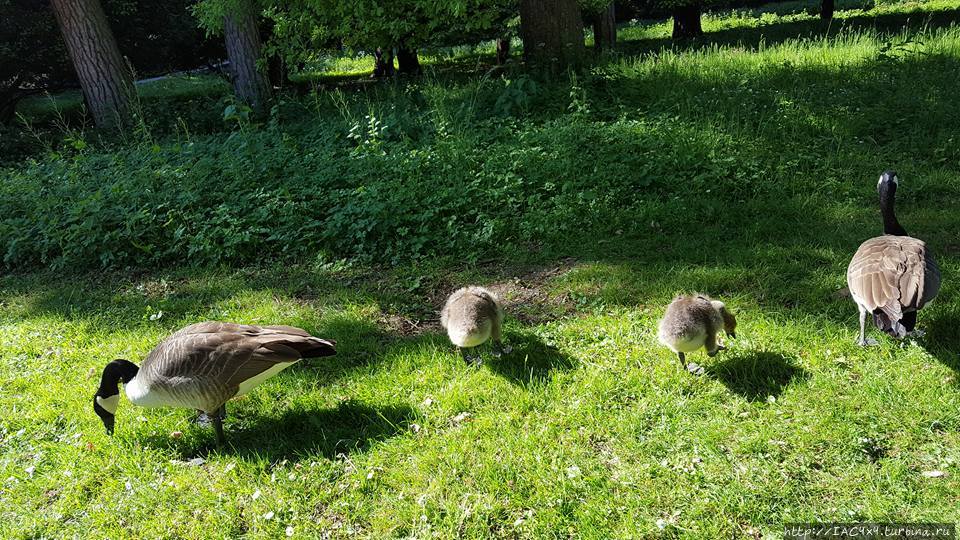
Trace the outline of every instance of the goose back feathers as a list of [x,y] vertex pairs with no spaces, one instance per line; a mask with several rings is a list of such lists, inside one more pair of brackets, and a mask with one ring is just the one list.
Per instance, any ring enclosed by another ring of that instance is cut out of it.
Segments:
[[248,391],[264,380],[302,359],[335,355],[335,342],[314,337],[301,329],[288,326],[267,326],[263,327],[220,322],[202,322],[185,327],[159,344],[144,361],[137,376],[124,387],[128,397],[133,403],[143,406],[175,406],[195,408],[212,414],[228,400]]
[[908,236],[884,235],[863,242],[848,265],[847,274],[848,288],[855,302],[873,316],[877,328],[900,339],[913,329],[914,317],[904,318],[905,314],[915,312],[931,302],[936,296],[940,287],[940,269],[924,241]]
[[482,287],[472,286],[459,289],[450,295],[441,311],[441,325],[445,328],[452,343],[461,348],[468,348],[477,346],[485,342],[492,336],[495,340],[500,340],[500,327],[504,314],[495,295],[490,291]]

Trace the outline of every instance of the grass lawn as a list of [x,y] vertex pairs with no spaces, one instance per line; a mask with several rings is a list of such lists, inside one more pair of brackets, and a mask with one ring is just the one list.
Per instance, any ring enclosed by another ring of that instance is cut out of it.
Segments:
[[[960,522],[960,308],[955,277],[960,273],[960,32],[939,0],[937,22],[890,32],[865,26],[824,37],[787,38],[808,23],[777,27],[781,40],[758,40],[762,25],[664,51],[656,36],[636,36],[625,48],[581,77],[537,86],[524,79],[416,83],[325,95],[292,106],[301,122],[106,149],[88,147],[0,170],[0,244],[8,262],[57,268],[0,275],[0,537],[246,537],[780,538],[784,523],[820,521]],[[107,437],[91,406],[101,367],[116,357],[140,362],[155,344],[181,326],[204,319],[298,326],[338,342],[338,355],[289,369],[228,406],[227,447],[215,448],[212,429],[192,425],[192,410],[138,409],[121,399],[115,437]],[[861,241],[882,232],[874,185],[885,167],[899,170],[898,214],[907,231],[929,242],[945,278],[938,300],[920,314],[921,340],[857,348],[857,309],[843,294],[846,264]],[[738,316],[737,338],[716,358],[691,355],[707,372],[694,378],[656,340],[656,324],[669,300],[680,291],[702,291],[724,300]],[[446,293],[468,282],[491,285],[506,302],[508,356],[468,368],[439,329],[437,312]],[[202,265],[174,264],[178,253]],[[115,269],[90,272],[102,261]]]

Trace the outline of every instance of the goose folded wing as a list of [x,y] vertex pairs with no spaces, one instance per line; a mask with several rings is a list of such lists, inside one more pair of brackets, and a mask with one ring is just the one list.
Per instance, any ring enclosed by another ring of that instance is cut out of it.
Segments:
[[902,275],[905,268],[905,256],[897,243],[884,241],[888,238],[882,237],[864,243],[860,248],[849,265],[847,276],[849,290],[854,299],[871,313],[881,310],[891,322],[899,321],[902,316],[902,311],[900,299]]
[[335,354],[335,349],[330,342],[309,335],[303,336],[277,335],[266,334],[245,339],[242,346],[243,354],[238,354],[233,358],[230,367],[230,375],[227,383],[231,385],[237,385],[279,365],[292,363],[302,359],[320,356],[327,356]]
[[927,266],[925,259],[926,248],[922,241],[916,241],[902,246],[903,262],[899,279],[900,303],[904,311],[916,311],[924,305],[926,279],[925,278]]

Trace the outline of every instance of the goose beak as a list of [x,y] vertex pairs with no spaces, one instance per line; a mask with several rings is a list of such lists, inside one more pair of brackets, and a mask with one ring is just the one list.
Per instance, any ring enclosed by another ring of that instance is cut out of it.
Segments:
[[[115,421],[115,414],[106,409],[103,405],[110,407],[112,403],[115,407],[116,399],[110,400],[105,400],[99,396],[94,396],[94,411],[102,421],[108,435],[112,435],[114,431]],[[119,396],[114,396],[115,398]]]
[[105,427],[106,433],[112,436],[114,432],[115,422],[115,418],[112,414],[108,417],[103,417],[101,418]]

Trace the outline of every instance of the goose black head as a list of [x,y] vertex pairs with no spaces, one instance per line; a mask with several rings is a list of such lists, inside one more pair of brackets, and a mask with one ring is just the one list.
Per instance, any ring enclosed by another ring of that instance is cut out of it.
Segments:
[[878,181],[877,189],[881,194],[886,190],[891,189],[895,191],[899,183],[899,180],[896,172],[892,170],[886,170],[881,175]]
[[134,364],[126,360],[118,359],[107,364],[102,373],[100,385],[94,397],[93,407],[95,412],[101,419],[108,434],[112,435],[115,423],[115,415],[119,399],[118,383],[121,381],[125,384],[129,383],[137,374],[139,368]]

